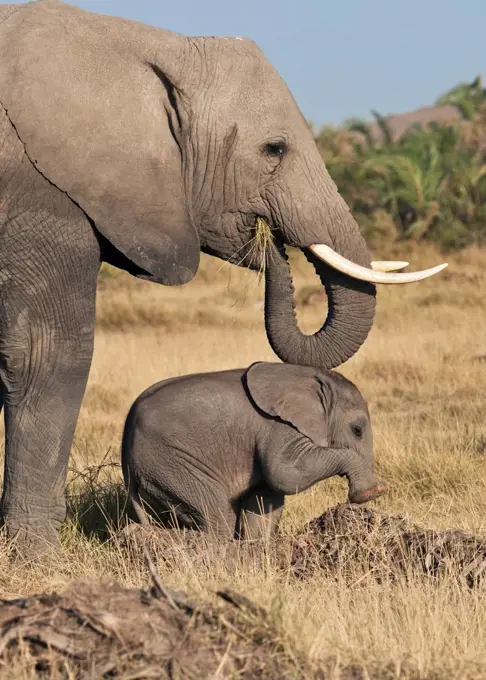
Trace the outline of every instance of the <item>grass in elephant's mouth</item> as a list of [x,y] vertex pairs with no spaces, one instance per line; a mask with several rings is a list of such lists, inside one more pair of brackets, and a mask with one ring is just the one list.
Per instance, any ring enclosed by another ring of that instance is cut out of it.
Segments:
[[259,259],[261,263],[258,275],[259,281],[261,281],[264,275],[267,262],[267,258],[269,254],[269,250],[273,243],[273,238],[271,228],[263,219],[259,217],[256,222],[256,229],[250,253],[250,259],[253,259],[256,255]]
[[[165,288],[132,279],[124,274],[101,275],[95,355],[88,388],[77,429],[70,470],[70,516],[63,533],[63,554],[52,568],[8,567],[5,551],[0,554],[0,596],[40,592],[81,576],[112,576],[125,585],[146,585],[148,577],[139,553],[128,550],[120,537],[111,538],[109,529],[125,514],[125,500],[118,463],[123,420],[133,399],[152,382],[174,375],[244,366],[256,360],[276,360],[266,341],[262,313],[263,286],[256,283],[257,275],[237,268],[219,270],[220,262],[206,257],[194,281],[180,288]],[[459,529],[486,536],[486,422],[484,411],[486,384],[486,304],[479,292],[486,284],[486,254],[472,250],[451,259],[447,271],[420,284],[379,289],[376,323],[365,346],[341,371],[358,384],[369,404],[374,427],[377,472],[391,484],[389,494],[370,505],[393,514],[403,514],[416,523],[432,529]],[[377,582],[367,566],[357,564],[355,580],[321,572],[302,582],[277,569],[271,554],[257,569],[253,563],[229,563],[211,543],[190,549],[176,536],[171,546],[155,544],[158,567],[165,584],[205,594],[227,585],[269,607],[275,620],[311,658],[326,658],[335,669],[353,664],[367,667],[370,677],[486,678],[486,600],[484,587],[471,590],[450,578],[435,582],[417,574],[397,582]],[[345,498],[346,490],[342,480],[332,480],[288,501],[281,532],[293,536],[304,523]],[[319,284],[304,259],[292,254],[299,322],[307,333],[320,326],[327,305],[318,300],[305,305],[308,291]],[[431,250],[399,255],[419,268],[435,261],[438,256]]]

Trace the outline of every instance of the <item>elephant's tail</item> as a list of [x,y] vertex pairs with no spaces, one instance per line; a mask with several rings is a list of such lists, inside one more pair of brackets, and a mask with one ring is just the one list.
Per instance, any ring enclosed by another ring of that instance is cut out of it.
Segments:
[[133,471],[131,463],[131,451],[133,447],[133,440],[135,428],[135,424],[134,420],[137,401],[131,407],[126,419],[123,432],[121,450],[121,454],[122,472],[126,491],[127,491],[140,524],[144,526],[150,526],[150,522],[147,514],[144,509],[140,498],[138,481]]
[[150,521],[141,501],[137,485],[133,481],[130,485],[130,497],[136,514],[139,521],[141,525],[146,526],[150,526]]
[[[154,563],[144,540],[142,547],[146,564],[155,586],[157,587],[161,595],[163,595],[167,600],[171,607],[178,611],[179,609],[171,594],[162,583]],[[138,486],[132,481],[130,484],[129,494],[136,514],[141,525],[146,526],[150,526],[150,522],[148,516],[143,507],[138,490]]]

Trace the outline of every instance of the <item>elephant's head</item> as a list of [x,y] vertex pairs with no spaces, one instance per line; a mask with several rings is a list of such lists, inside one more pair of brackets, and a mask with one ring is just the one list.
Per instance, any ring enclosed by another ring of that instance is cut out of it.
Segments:
[[253,401],[262,412],[289,424],[326,453],[327,477],[339,475],[347,478],[349,485],[349,501],[355,503],[364,503],[384,494],[388,488],[386,483],[377,479],[374,471],[373,438],[370,416],[365,400],[355,385],[339,373],[307,367],[276,363],[258,362],[249,367],[245,375],[246,388]]
[[[254,248],[257,218],[263,218],[274,236],[266,260],[266,326],[270,343],[281,360],[330,368],[338,365],[356,353],[371,328],[375,306],[375,283],[401,283],[426,277],[439,269],[419,274],[388,273],[400,264],[376,263],[373,269],[363,238],[320,157],[311,132],[286,85],[252,41],[238,38],[186,37],[129,21],[90,13],[54,0],[43,0],[20,8],[0,24],[1,65],[0,98],[33,163],[50,181],[66,193],[83,209],[105,240],[127,259],[136,275],[172,285],[189,281],[197,270],[201,250],[237,264],[256,268],[261,265],[261,254]],[[300,333],[295,318],[290,273],[283,245],[299,247],[314,265],[329,297],[328,319],[314,337]]]
[[349,452],[349,460],[347,464],[346,476],[349,482],[349,500],[354,503],[362,503],[375,499],[387,491],[388,485],[384,481],[376,479],[374,472],[373,436],[371,421],[367,405],[361,393],[353,383],[338,373],[328,371],[318,376],[327,411],[329,415],[328,426],[328,436],[334,447]]

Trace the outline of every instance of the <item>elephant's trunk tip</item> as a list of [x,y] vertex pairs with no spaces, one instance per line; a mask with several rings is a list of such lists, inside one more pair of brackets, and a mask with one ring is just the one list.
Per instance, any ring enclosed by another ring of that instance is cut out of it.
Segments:
[[349,502],[357,504],[362,504],[375,499],[388,491],[388,486],[385,481],[380,481],[375,484],[367,489],[351,492],[350,491],[349,498]]

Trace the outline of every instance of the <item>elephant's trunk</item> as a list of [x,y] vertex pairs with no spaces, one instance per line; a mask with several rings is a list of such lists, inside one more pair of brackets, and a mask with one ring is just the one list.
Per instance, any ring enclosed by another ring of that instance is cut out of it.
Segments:
[[[397,272],[409,263],[403,262],[372,261],[359,227],[330,177],[321,159],[308,154],[306,167],[296,161],[293,176],[299,178],[304,189],[297,198],[293,198],[292,188],[283,191],[288,198],[283,205],[287,212],[280,206],[272,211],[271,220],[281,240],[271,252],[266,271],[265,319],[268,338],[273,350],[283,362],[329,369],[338,366],[351,358],[364,342],[372,326],[375,309],[376,284],[403,284],[421,280],[439,272],[448,265],[444,264],[419,272]],[[288,262],[282,243],[288,243],[301,248],[307,258],[313,265],[327,293],[329,310],[324,325],[313,335],[305,335],[298,329],[293,298],[293,287]]]
[[265,322],[268,339],[273,350],[282,361],[295,364],[330,369],[338,366],[354,355],[365,340],[372,326],[376,302],[375,298],[376,290],[373,284],[357,280],[340,273],[315,257],[307,248],[303,250],[306,257],[313,265],[326,291],[328,299],[328,315],[322,327],[313,335],[303,334],[298,327],[293,296],[294,289],[288,259],[283,246],[278,245],[271,252],[266,270],[265,309]]
[[368,452],[367,456],[363,457],[359,452],[348,448],[339,450],[337,474],[347,477],[349,487],[348,494],[348,499],[350,503],[362,504],[375,499],[384,494],[388,491],[388,484],[382,480],[378,480],[374,472],[373,457],[372,452]]
[[349,450],[349,459],[346,466],[345,475],[347,477],[349,486],[348,498],[351,503],[361,504],[372,500],[386,493],[388,489],[386,482],[377,479],[375,475],[373,467],[372,454],[368,460],[360,460],[360,456],[357,451]]
[[349,500],[351,503],[362,504],[368,502],[377,498],[387,492],[388,486],[385,482],[381,481],[377,481],[376,483],[370,486],[363,489],[355,490],[350,490],[349,495]]

